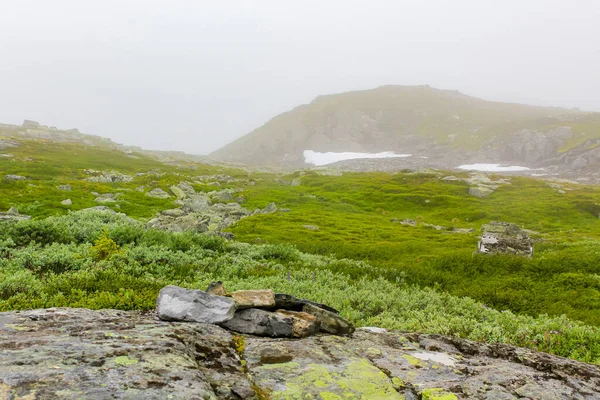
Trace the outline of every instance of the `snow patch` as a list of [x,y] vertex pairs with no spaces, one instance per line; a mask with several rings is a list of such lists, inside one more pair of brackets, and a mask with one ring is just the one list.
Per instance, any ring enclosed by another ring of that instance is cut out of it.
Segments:
[[456,168],[466,170],[472,170],[486,172],[506,172],[521,171],[525,171],[530,170],[529,168],[520,166],[501,166],[501,164],[470,164],[466,165],[462,165]]
[[341,161],[354,159],[373,158],[379,159],[384,158],[403,158],[412,156],[412,154],[396,154],[392,152],[368,153],[346,152],[330,152],[322,153],[309,150],[305,150],[303,153],[305,162],[317,166],[321,166]]

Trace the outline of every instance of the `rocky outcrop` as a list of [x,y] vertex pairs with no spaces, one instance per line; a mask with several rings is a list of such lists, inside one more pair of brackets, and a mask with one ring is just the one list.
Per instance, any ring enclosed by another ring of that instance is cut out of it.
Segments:
[[[232,194],[240,189],[227,189],[205,193],[196,193],[192,186],[183,182],[176,186],[172,186],[171,191],[179,197],[174,203],[179,204],[181,208],[165,210],[159,213],[146,224],[150,228],[173,231],[177,232],[186,231],[211,232],[218,233],[242,219],[251,215],[272,213],[277,211],[276,203],[271,203],[262,210],[259,209],[253,212],[246,209],[236,202],[223,203],[219,201],[232,201]],[[154,189],[153,191],[146,193],[147,196],[165,198],[170,195],[161,189]]]
[[390,332],[377,328],[359,328],[351,338],[321,334],[301,339],[272,338],[249,335],[240,337],[216,325],[161,321],[152,313],[133,311],[70,309],[63,308],[0,313],[0,398],[70,399],[231,399],[288,399],[303,398],[326,399],[350,398],[361,399],[526,399],[537,400],[574,399],[591,400],[600,398],[600,367],[502,344],[489,345],[444,336],[413,333]]
[[18,210],[14,207],[12,207],[6,212],[0,212],[0,221],[18,221],[27,220],[31,218],[31,216],[20,214]]
[[[304,337],[321,331],[339,335],[351,335],[354,331],[354,325],[338,315],[338,311],[330,307],[284,294],[278,294],[279,301],[276,301],[276,294],[271,290],[241,290],[230,293],[227,292],[222,282],[212,282],[205,291],[186,289],[171,285],[162,289],[159,294],[156,307],[159,318],[167,321],[198,322],[218,324],[228,329],[241,333],[274,337]],[[297,311],[300,306],[303,311]]]
[[526,256],[530,257],[533,256],[533,241],[530,237],[529,234],[515,224],[504,222],[497,222],[493,221],[488,224],[483,225],[481,229],[482,233],[478,246],[478,253],[491,254],[497,253],[504,254],[513,254]]
[[92,170],[88,169],[83,171],[89,174],[95,175],[84,179],[87,181],[94,182],[104,183],[125,182],[131,182],[135,177],[121,173],[117,171],[100,171]]
[[167,199],[171,197],[166,191],[161,188],[157,188],[145,193],[146,196],[154,198]]

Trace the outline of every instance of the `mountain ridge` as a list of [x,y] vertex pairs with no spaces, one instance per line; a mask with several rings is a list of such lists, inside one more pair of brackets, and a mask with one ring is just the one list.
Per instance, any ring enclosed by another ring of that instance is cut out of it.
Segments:
[[[424,86],[407,86],[387,85],[372,89],[317,96],[311,103],[298,106],[273,118],[265,124],[226,146],[210,154],[215,160],[253,165],[295,168],[307,167],[303,155],[304,150],[323,152],[357,152],[372,153],[386,151],[417,154],[436,161],[431,163],[421,162],[424,167],[455,168],[455,158],[476,162],[521,162],[530,167],[548,166],[567,174],[583,167],[592,167],[599,163],[599,154],[587,152],[600,144],[600,113],[553,107],[489,101],[470,96],[454,90],[442,90]],[[577,157],[566,156],[572,150],[577,150]],[[520,151],[521,145],[531,151]],[[535,156],[529,153],[537,148]]]

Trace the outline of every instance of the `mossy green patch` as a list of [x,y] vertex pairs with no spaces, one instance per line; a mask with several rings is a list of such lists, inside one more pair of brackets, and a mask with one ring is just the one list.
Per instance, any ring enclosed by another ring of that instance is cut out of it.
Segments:
[[361,398],[376,399],[397,399],[401,398],[387,376],[380,370],[364,359],[354,359],[341,371],[334,366],[315,364],[311,364],[301,369],[296,370],[296,376],[286,376],[286,390],[271,393],[274,399],[303,399],[312,394],[317,394],[326,399],[357,399]]
[[431,388],[422,390],[421,396],[422,400],[457,400],[457,396],[455,394],[448,392],[443,389],[439,388]]
[[138,363],[138,360],[132,359],[127,356],[119,356],[114,359],[114,363],[117,365],[122,366],[128,366],[133,365]]

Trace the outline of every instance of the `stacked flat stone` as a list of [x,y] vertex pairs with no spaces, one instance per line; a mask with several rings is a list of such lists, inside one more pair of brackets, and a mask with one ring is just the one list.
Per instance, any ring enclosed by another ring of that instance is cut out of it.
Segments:
[[160,320],[171,321],[192,322],[216,324],[235,332],[259,336],[293,338],[303,338],[321,331],[336,335],[351,335],[355,329],[352,323],[339,316],[339,312],[328,306],[285,294],[275,293],[271,290],[242,290],[228,293],[221,282],[212,282],[206,291],[187,289],[170,285],[160,291],[157,301],[157,313]]

